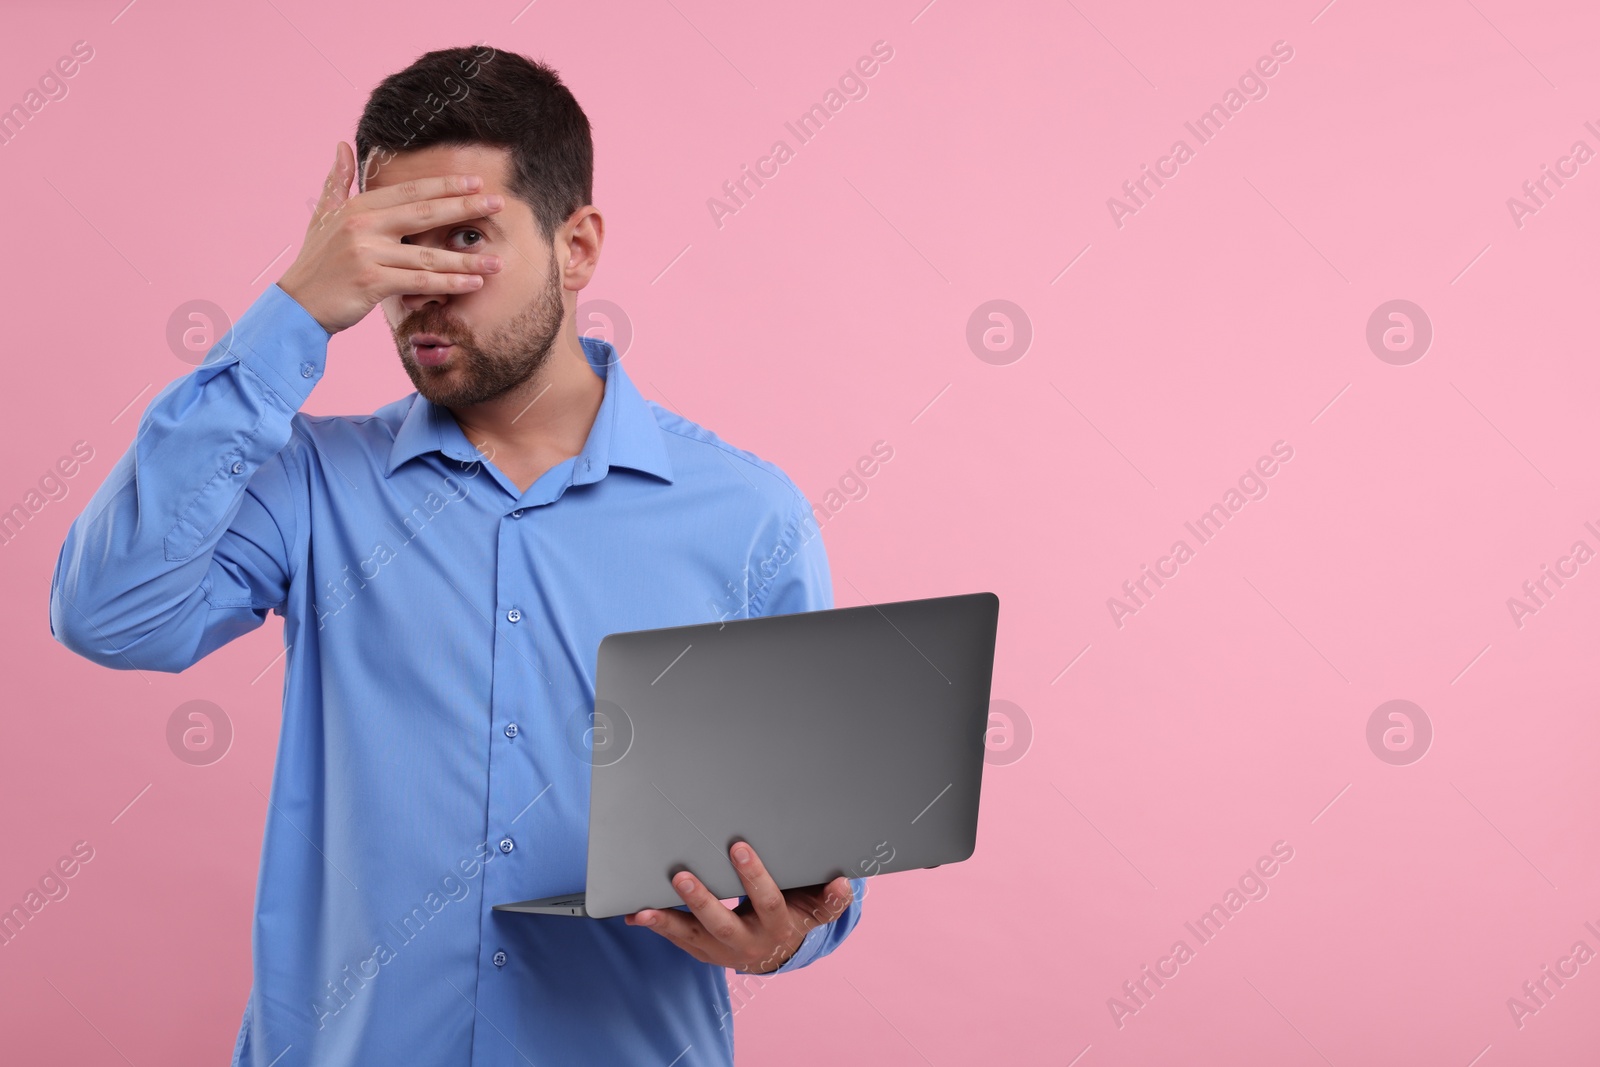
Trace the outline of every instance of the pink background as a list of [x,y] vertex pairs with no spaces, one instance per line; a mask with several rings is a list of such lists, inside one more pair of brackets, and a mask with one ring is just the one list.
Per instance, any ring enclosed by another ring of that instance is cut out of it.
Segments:
[[[785,467],[815,502],[881,439],[895,454],[823,528],[841,605],[985,589],[1003,601],[993,696],[1019,708],[986,776],[978,852],[969,863],[874,880],[859,929],[836,956],[752,992],[736,1014],[743,1063],[1538,1065],[1593,1063],[1600,1031],[1600,958],[1518,1025],[1506,1003],[1600,926],[1595,637],[1600,628],[1600,563],[1590,561],[1519,628],[1506,602],[1580,540],[1600,550],[1593,319],[1600,160],[1589,162],[1519,228],[1506,202],[1600,123],[1596,19],[1589,5],[1532,2],[1111,4],[661,2],[371,6],[111,1],[6,7],[0,102],[9,105],[83,39],[95,55],[0,153],[6,213],[7,382],[0,508],[17,504],[80,439],[94,455],[0,552],[7,601],[0,906],[10,908],[80,839],[95,855],[0,955],[0,1033],[8,1062],[225,1063],[248,988],[250,914],[279,715],[279,618],[178,676],[105,671],[71,655],[47,631],[47,583],[67,526],[126,447],[152,392],[189,367],[166,343],[168,316],[192,299],[239,313],[291,263],[337,139],[349,140],[368,89],[426,49],[483,41],[555,64],[592,119],[608,243],[591,296],[620,305],[635,331],[626,366],[643,392]],[[365,413],[411,388],[375,315],[340,338],[309,412]],[[194,767],[168,749],[168,716],[196,698],[219,704],[236,734],[223,760]],[[1395,766],[1368,747],[1367,719],[1388,699],[1412,700],[1433,724],[1425,759]],[[1435,333],[1422,359],[1394,366],[1367,346],[1368,317],[1394,298],[1420,305]],[[880,39],[894,54],[809,145],[784,130]],[[1184,530],[1280,440],[1294,455],[1207,545]],[[1279,40],[1294,53],[1209,144],[1184,130]],[[1280,840],[1294,855],[1208,945],[1185,930]],[[1033,342],[985,361],[967,344],[968,317],[995,298],[1022,308]],[[796,155],[719,229],[706,202],[782,136]],[[1196,153],[1120,228],[1106,202],[1181,137]],[[1119,628],[1106,602],[1182,537],[1196,554]],[[1195,956],[1119,1027],[1107,1002],[1182,938]]]

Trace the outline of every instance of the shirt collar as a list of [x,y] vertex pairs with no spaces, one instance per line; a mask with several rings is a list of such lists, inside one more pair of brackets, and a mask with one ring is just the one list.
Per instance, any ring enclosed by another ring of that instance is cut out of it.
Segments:
[[[585,484],[600,480],[611,467],[622,467],[651,474],[671,483],[672,471],[661,429],[652,410],[626,374],[612,345],[604,340],[580,335],[580,343],[592,370],[605,381],[603,399],[583,448],[574,461],[572,484]],[[463,434],[451,411],[415,394],[393,442],[385,471],[386,478],[409,459],[435,450],[464,463],[483,458]]]

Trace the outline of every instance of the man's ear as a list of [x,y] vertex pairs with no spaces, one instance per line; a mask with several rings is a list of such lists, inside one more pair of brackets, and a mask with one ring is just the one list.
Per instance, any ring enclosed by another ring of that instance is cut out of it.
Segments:
[[565,248],[564,257],[558,249],[558,261],[561,267],[563,287],[575,291],[585,288],[592,278],[597,268],[604,237],[604,220],[600,212],[591,205],[586,205],[574,212],[562,229],[563,236],[557,239]]

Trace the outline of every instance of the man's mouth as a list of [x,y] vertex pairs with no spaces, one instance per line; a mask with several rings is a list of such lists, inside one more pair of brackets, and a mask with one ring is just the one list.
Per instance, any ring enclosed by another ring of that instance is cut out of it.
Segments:
[[415,335],[411,341],[414,356],[418,363],[425,366],[438,366],[446,362],[454,348],[454,344],[434,335]]

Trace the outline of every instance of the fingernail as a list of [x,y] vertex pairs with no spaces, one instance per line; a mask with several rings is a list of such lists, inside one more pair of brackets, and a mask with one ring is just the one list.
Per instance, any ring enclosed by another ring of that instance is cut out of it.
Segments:
[[490,194],[485,197],[486,206],[492,209],[497,209],[503,206],[503,198],[496,194]]
[[693,883],[692,877],[688,875],[683,875],[675,880],[675,885],[679,891],[686,892],[690,889]]
[[742,865],[750,863],[751,855],[749,849],[742,845],[735,848],[733,854],[736,862]]
[[652,913],[651,915],[645,915],[638,920],[640,924],[647,926],[652,926],[655,921],[655,917]]

